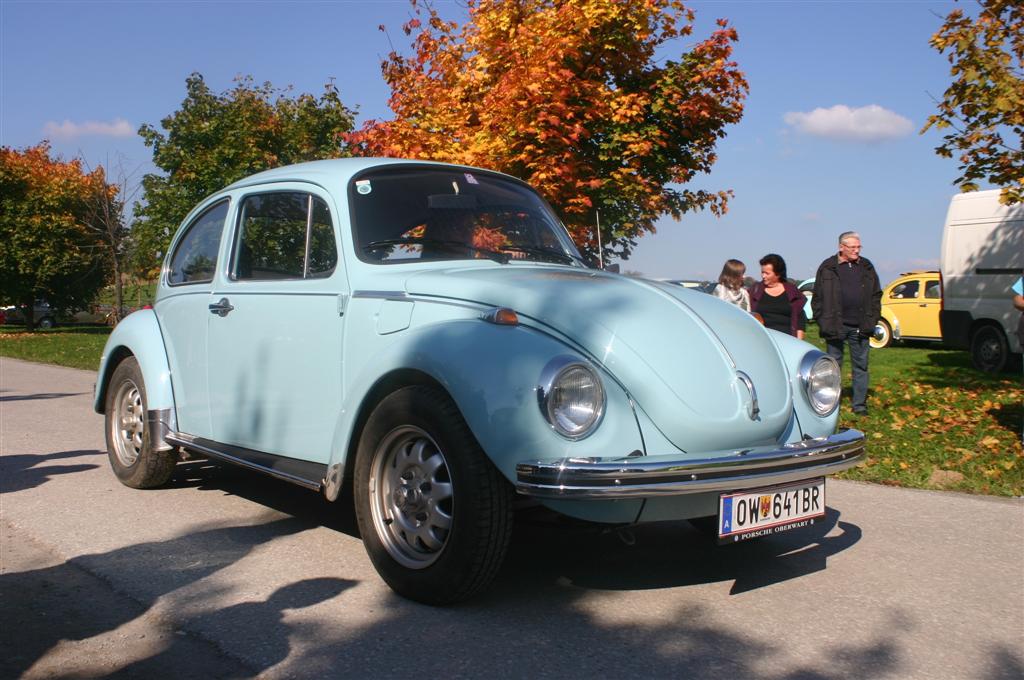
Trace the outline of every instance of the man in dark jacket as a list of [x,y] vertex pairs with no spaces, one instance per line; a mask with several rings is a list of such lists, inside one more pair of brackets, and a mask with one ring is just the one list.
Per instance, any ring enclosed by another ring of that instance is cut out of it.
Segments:
[[821,336],[826,340],[828,354],[842,364],[845,343],[849,345],[852,365],[853,413],[867,414],[868,366],[869,340],[881,315],[881,301],[882,292],[877,274],[871,262],[860,256],[861,244],[859,233],[848,231],[839,235],[839,252],[825,260],[817,270],[812,301],[813,317],[818,322]]

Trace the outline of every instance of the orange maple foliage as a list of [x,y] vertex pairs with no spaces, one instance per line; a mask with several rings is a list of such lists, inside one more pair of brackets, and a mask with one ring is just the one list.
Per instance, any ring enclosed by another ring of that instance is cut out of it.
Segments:
[[67,161],[51,157],[49,143],[43,142],[23,150],[0,146],[0,191],[4,198],[0,214],[0,241],[5,245],[0,251],[0,286],[6,299],[20,303],[30,310],[35,298],[44,297],[54,304],[84,302],[102,285],[105,273],[98,236],[86,226],[90,204],[96,197],[105,195],[112,199],[118,188],[107,184],[102,167],[87,173],[78,159]]
[[405,34],[414,36],[412,57],[392,52],[381,66],[392,93],[389,104],[396,117],[389,121],[368,121],[359,131],[345,135],[354,153],[456,162],[503,171],[532,183],[555,206],[581,249],[596,253],[595,210],[600,209],[605,253],[628,257],[637,237],[654,230],[657,217],[706,208],[719,215],[726,210],[730,191],[689,190],[684,185],[714,165],[716,140],[724,136],[724,125],[740,120],[748,83],[731,58],[736,32],[722,19],[713,33],[672,62],[655,53],[668,42],[692,33],[693,13],[677,0],[469,0],[469,20],[462,26],[443,20],[433,8],[411,0],[415,15],[404,27]]

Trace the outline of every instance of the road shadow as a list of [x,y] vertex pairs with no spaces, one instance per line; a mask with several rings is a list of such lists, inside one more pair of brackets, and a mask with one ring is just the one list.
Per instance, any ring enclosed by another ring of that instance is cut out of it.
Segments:
[[[63,564],[38,569],[0,574],[0,599],[4,604],[4,617],[8,622],[0,639],[0,657],[5,659],[2,677],[18,678],[61,641],[85,640],[116,629],[144,614],[160,598],[197,583],[241,560],[257,547],[310,528],[309,523],[293,518],[278,518],[256,524],[203,527],[171,540],[141,543],[103,553],[79,556]],[[283,618],[284,612],[329,600],[356,583],[346,579],[322,578],[299,581],[280,588],[264,601],[243,603],[223,609],[211,609],[203,605],[212,598],[214,588],[181,599],[188,609],[198,607],[200,614],[172,617],[174,625],[203,626],[215,617],[221,626],[244,620],[255,622],[260,629],[258,645],[270,666],[288,656],[289,628]],[[196,638],[167,635],[163,649],[151,657],[121,669],[121,677],[183,677],[196,674],[188,669],[189,649],[196,644]],[[202,669],[202,677],[252,677],[252,671],[239,672],[238,663],[224,661],[223,668]],[[111,593],[108,585],[95,583],[96,579],[109,582],[118,593],[128,593],[128,599]]]
[[42,465],[51,461],[88,456],[105,456],[105,453],[97,450],[73,450],[48,454],[36,455],[24,454],[0,456],[0,494],[20,491],[37,487],[56,476],[75,473],[97,468],[99,464],[87,463],[71,465]]
[[22,401],[41,400],[56,399],[75,396],[80,396],[88,393],[84,392],[77,393],[48,393],[26,394],[7,396],[0,396],[0,402],[9,402]]

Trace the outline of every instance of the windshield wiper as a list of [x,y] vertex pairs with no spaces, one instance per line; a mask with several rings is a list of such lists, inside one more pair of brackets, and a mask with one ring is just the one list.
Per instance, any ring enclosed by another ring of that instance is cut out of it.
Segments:
[[507,251],[521,252],[543,258],[556,262],[570,264],[574,263],[576,259],[565,253],[556,251],[545,248],[517,245],[505,245],[500,248]]
[[477,247],[458,241],[424,238],[403,237],[397,238],[376,240],[366,244],[362,248],[366,253],[378,249],[395,245],[411,245],[434,246],[477,253],[502,264],[507,264],[510,258],[506,254],[487,249]]

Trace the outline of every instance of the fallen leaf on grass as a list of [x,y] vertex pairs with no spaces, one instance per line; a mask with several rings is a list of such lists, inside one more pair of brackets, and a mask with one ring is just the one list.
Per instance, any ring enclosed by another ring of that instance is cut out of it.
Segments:
[[964,474],[954,471],[939,469],[935,469],[928,480],[928,485],[944,488],[953,486],[964,480]]

